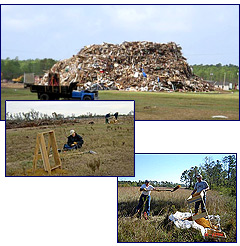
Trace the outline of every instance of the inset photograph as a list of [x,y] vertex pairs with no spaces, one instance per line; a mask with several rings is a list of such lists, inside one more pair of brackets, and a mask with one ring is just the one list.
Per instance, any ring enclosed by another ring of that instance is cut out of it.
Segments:
[[236,226],[237,209],[236,204],[236,177],[237,158],[236,154],[135,154],[135,177],[118,177],[118,242],[230,242],[237,242],[236,237],[237,233]]
[[6,101],[6,176],[134,176],[134,101],[30,101]]
[[25,5],[1,5],[1,120],[5,120],[4,104],[6,100],[53,100],[64,99],[87,100],[134,100],[136,104],[135,120],[158,120],[239,121],[239,4],[219,5],[174,4],[142,5],[107,4],[87,5]]

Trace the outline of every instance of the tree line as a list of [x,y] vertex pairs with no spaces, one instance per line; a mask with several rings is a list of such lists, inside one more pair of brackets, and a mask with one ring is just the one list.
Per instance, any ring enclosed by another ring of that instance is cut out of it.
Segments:
[[238,83],[239,69],[239,67],[235,65],[231,64],[227,65],[222,65],[220,62],[219,64],[213,65],[201,65],[203,64],[198,65],[194,65],[192,66],[194,74],[204,79],[204,80],[222,82],[223,82],[225,78],[225,82],[229,82],[234,83],[232,84]]
[[[28,112],[23,112],[13,113],[7,112],[6,115],[6,120],[7,122],[12,121],[16,122],[31,121],[45,120],[49,121],[56,120],[64,120],[62,119],[72,120],[86,118],[103,118],[106,116],[105,115],[88,112],[85,114],[80,115],[76,115],[73,113],[70,115],[65,116],[62,114],[54,112],[50,114],[42,113],[33,109],[32,109]],[[127,114],[119,114],[119,116],[133,116],[134,112],[132,111],[131,111]]]
[[227,155],[221,160],[215,160],[211,157],[205,157],[203,163],[199,166],[192,166],[191,168],[184,171],[183,172],[180,179],[182,183],[183,181],[187,188],[193,188],[195,183],[197,182],[196,175],[201,174],[204,180],[208,182],[210,189],[220,190],[223,189],[230,191],[230,194],[235,195],[236,193],[236,168],[237,170],[236,161],[236,155]]
[[[42,59],[37,59],[19,60],[17,56],[15,59],[5,58],[7,59],[1,59],[1,67],[2,79],[11,80],[14,78],[17,78],[25,73],[33,73],[40,76],[44,75],[45,71],[49,70],[57,61],[53,59],[48,58]],[[206,80],[214,81],[223,82],[225,76],[225,81],[233,83],[238,83],[238,75],[239,67],[235,65],[231,64],[227,65],[223,65],[220,63],[215,65],[202,65],[204,64],[196,65],[196,64],[192,66],[194,74]]]
[[[160,181],[160,182],[158,181],[150,180],[149,183],[155,187],[168,187],[172,188],[177,186],[178,185],[179,185],[178,183],[175,183],[167,181]],[[121,187],[140,187],[143,183],[144,185],[145,181],[140,180],[138,181],[118,181],[118,186]],[[184,184],[180,184],[182,186],[184,187],[185,186]]]
[[[236,155],[225,155],[222,160],[215,160],[211,157],[205,156],[203,163],[198,166],[193,166],[189,169],[183,171],[180,178],[181,183],[180,184],[182,187],[186,187],[188,189],[193,189],[196,182],[197,182],[197,177],[196,179],[197,174],[201,174],[204,180],[208,182],[210,189],[215,190],[222,190],[227,192],[232,195],[236,195],[236,168],[237,170],[236,161]],[[145,182],[140,180],[138,181],[118,181],[118,186],[125,187],[139,187]],[[156,187],[176,187],[180,183],[175,183],[167,181],[150,181],[151,184]]]
[[45,71],[49,70],[57,61],[53,59],[46,59],[48,58],[42,59],[38,59],[32,60],[34,59],[23,60],[19,60],[17,56],[14,60],[9,58],[5,59],[1,59],[1,79],[12,80],[13,78],[17,78],[24,74],[25,73],[33,73],[40,76],[44,75]]

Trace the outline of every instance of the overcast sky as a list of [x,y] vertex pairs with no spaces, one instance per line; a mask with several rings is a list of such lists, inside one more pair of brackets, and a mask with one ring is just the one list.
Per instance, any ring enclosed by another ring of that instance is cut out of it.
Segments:
[[1,46],[2,58],[10,57],[12,59],[18,56],[20,60],[26,59],[45,58],[51,58],[59,60],[69,58],[86,45],[107,42],[116,44],[125,41],[150,41],[163,43],[173,41],[181,45],[183,54],[188,60],[189,64],[216,64],[218,63],[227,64],[231,63],[237,65],[239,64],[239,7],[236,5],[181,5],[149,5],[145,6],[107,5],[84,6],[78,5],[74,6],[58,5],[53,6],[49,5],[24,5],[18,6],[1,6]]
[[122,178],[119,178],[119,180],[127,180],[136,181],[141,180],[143,181],[147,179],[150,180],[163,181],[167,181],[175,183],[179,183],[182,172],[191,168],[195,166],[200,166],[200,164],[204,163],[204,159],[206,156],[211,157],[214,161],[218,160],[222,160],[222,158],[229,154],[135,154],[135,177],[131,178],[126,177]]
[[24,113],[31,111],[31,109],[50,115],[54,112],[58,114],[63,114],[66,116],[74,114],[77,116],[88,113],[88,112],[104,115],[110,112],[110,113],[114,114],[115,112],[119,112],[119,114],[128,114],[132,110],[134,110],[134,102],[132,101],[74,101],[56,101],[58,102],[52,101],[6,101],[6,112],[13,113],[25,112]]

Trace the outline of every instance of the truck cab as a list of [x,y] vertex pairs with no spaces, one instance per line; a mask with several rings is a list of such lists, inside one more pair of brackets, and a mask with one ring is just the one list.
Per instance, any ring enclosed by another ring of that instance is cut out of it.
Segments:
[[98,91],[93,91],[85,90],[81,91],[73,90],[72,93],[72,99],[75,100],[73,99],[82,100],[97,100],[98,98]]

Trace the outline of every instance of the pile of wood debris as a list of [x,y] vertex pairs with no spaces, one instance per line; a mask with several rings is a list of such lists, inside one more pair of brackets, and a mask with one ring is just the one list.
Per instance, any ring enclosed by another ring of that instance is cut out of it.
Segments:
[[208,91],[213,90],[213,87],[202,79],[194,75],[192,69],[188,64],[185,57],[183,57],[180,46],[173,42],[164,44],[142,41],[144,42],[125,42],[116,45],[107,43],[100,45],[92,45],[86,46],[75,55],[70,58],[58,62],[45,74],[40,82],[43,85],[48,85],[49,77],[49,73],[55,73],[59,74],[60,82],[61,85],[68,85],[74,82],[78,82],[80,89],[93,89],[104,90],[109,89],[135,91]]

